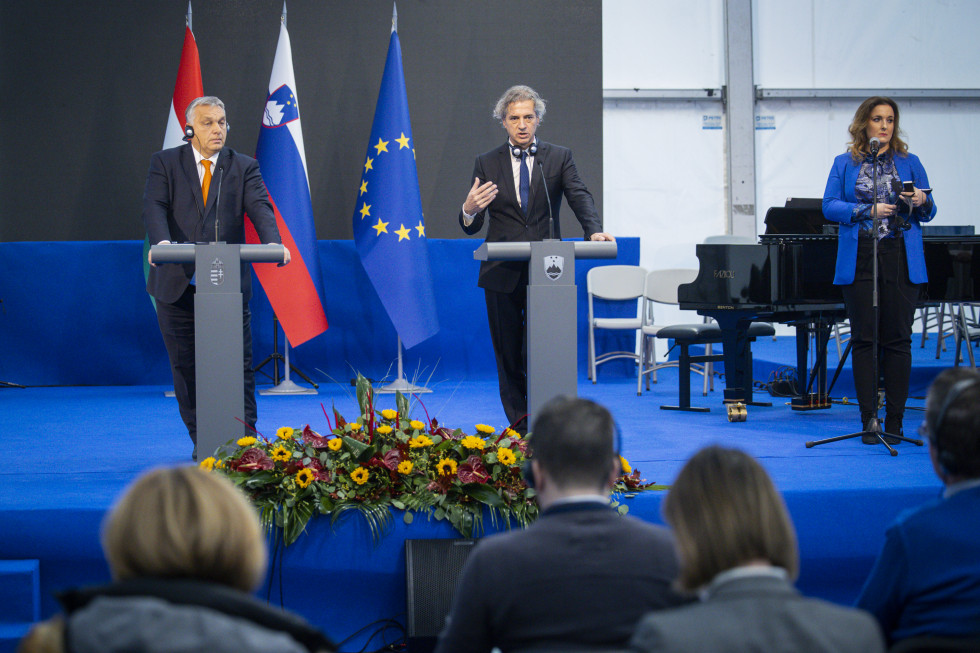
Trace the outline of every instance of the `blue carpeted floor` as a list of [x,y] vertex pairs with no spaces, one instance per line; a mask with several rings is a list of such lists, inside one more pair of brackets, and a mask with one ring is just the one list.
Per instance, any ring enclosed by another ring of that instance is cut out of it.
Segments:
[[[670,484],[686,458],[710,442],[742,448],[760,459],[785,497],[798,530],[802,559],[801,590],[846,604],[853,600],[881,543],[885,526],[901,511],[938,494],[940,486],[931,469],[926,448],[902,443],[895,458],[882,447],[861,445],[859,438],[807,449],[805,441],[849,433],[859,428],[857,406],[836,404],[829,410],[799,412],[760,391],[756,399],[772,399],[772,407],[750,407],[746,423],[729,423],[720,400],[724,379],[716,379],[714,393],[701,397],[699,376],[691,381],[695,404],[711,407],[710,413],[685,413],[659,410],[659,405],[676,403],[677,370],[664,369],[652,389],[638,397],[628,364],[616,362],[600,369],[597,385],[580,378],[579,393],[609,406],[622,428],[623,454],[650,480]],[[99,523],[116,495],[141,471],[159,465],[189,462],[190,445],[177,414],[175,399],[164,397],[165,386],[122,386],[118,387],[50,387],[0,390],[0,454],[5,463],[0,470],[0,560],[37,559],[41,562],[42,617],[58,609],[51,593],[69,586],[108,580],[98,541]],[[308,536],[287,550],[271,598],[283,602],[340,640],[376,619],[392,617],[405,621],[403,539],[454,536],[444,524],[396,522],[392,533],[376,545],[363,523],[352,517],[333,527],[317,522]],[[504,426],[494,378],[458,382],[440,377],[437,365],[416,415],[427,413],[447,425],[470,430],[477,421]],[[318,396],[259,396],[259,430],[270,435],[278,426],[308,424],[325,431],[324,408],[354,415],[355,403],[348,383],[323,378]],[[754,344],[756,379],[765,382],[770,373],[793,362],[794,338],[781,336],[777,341],[764,340]],[[925,350],[914,347],[913,395],[921,395],[939,369],[952,363],[949,354],[936,361],[932,342]],[[661,493],[650,493],[629,501],[632,515],[658,522]],[[913,434],[921,418],[921,399],[910,399],[905,431]],[[850,370],[847,366],[833,394],[838,398],[853,393]],[[837,364],[833,347],[829,365]],[[394,400],[382,396],[381,407]]]

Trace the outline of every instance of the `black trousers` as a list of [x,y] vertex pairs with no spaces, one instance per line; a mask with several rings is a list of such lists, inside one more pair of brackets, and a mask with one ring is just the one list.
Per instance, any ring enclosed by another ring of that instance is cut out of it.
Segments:
[[525,423],[517,424],[527,413],[526,340],[527,283],[525,278],[512,293],[503,293],[485,289],[485,295],[490,333],[496,359],[500,397],[508,421],[520,432],[526,432],[529,426]]
[[[195,354],[194,287],[190,285],[183,295],[173,304],[156,301],[158,322],[170,362],[175,392],[180,414],[193,443],[197,443]],[[244,421],[254,428],[257,419],[254,373],[252,369],[252,345],[249,309],[247,303],[243,308],[243,329]]]
[[[881,239],[878,244],[878,280],[879,302],[878,336],[879,346],[879,372],[882,379],[886,403],[885,426],[888,432],[897,434],[901,428],[908,392],[911,367],[911,345],[912,323],[921,288],[909,280],[904,238]],[[858,247],[855,278],[853,283],[842,288],[851,330],[853,376],[863,424],[877,412],[873,358],[874,311],[873,304],[873,240],[869,237],[860,237]]]

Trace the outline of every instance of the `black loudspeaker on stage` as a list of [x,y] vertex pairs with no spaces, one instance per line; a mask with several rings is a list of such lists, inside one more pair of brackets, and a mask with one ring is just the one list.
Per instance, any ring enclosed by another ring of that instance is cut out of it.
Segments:
[[405,540],[408,650],[412,653],[431,653],[434,649],[440,632],[450,611],[460,575],[466,559],[476,543],[475,539],[439,539],[417,540]]

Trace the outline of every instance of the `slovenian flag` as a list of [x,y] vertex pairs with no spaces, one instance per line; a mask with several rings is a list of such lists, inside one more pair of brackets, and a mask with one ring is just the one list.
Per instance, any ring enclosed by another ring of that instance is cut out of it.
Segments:
[[[289,37],[285,24],[281,24],[280,34],[269,85],[269,92],[258,139],[256,156],[275,214],[282,241],[291,253],[291,262],[282,268],[273,263],[253,264],[256,274],[291,345],[295,347],[325,331],[328,326],[322,302],[323,292],[314,222]],[[246,222],[247,243],[259,243],[258,236],[250,222]]]
[[[190,25],[186,24],[180,64],[168,116],[168,121],[163,144],[163,150],[183,144],[186,110],[191,101],[204,94],[197,45]],[[144,281],[148,277],[149,271],[148,255],[150,244],[147,237],[144,241],[143,256]],[[188,19],[190,15],[190,5],[188,5]],[[155,302],[150,294],[151,300],[155,306]]]
[[353,219],[353,233],[362,264],[405,347],[410,348],[432,336],[439,330],[433,290],[412,133],[398,34],[393,24],[387,57],[366,156],[361,169],[361,177]]

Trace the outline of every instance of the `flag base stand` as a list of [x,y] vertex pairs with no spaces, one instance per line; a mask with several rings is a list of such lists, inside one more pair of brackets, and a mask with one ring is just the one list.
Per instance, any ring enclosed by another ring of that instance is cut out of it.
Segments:
[[[273,313],[274,323],[274,352],[268,356],[254,368],[252,372],[259,372],[267,363],[272,362],[274,388],[258,390],[258,394],[263,396],[272,395],[313,395],[317,394],[318,385],[302,372],[290,363],[289,356],[290,347],[288,339],[284,339],[284,355],[278,353],[278,342],[279,324],[278,317]],[[310,388],[302,387],[291,381],[290,376],[291,370],[314,387]],[[280,382],[279,375],[279,362],[283,363],[284,377]]]
[[288,371],[287,377],[277,385],[269,389],[264,389],[259,391],[259,395],[281,395],[285,394],[294,395],[314,395],[318,394],[316,389],[299,386],[288,378]]
[[431,389],[411,383],[405,378],[403,371],[402,343],[399,335],[397,343],[398,356],[397,361],[398,376],[396,380],[387,385],[376,388],[376,392],[380,394],[392,394],[398,392],[405,394],[417,394],[432,393]]

